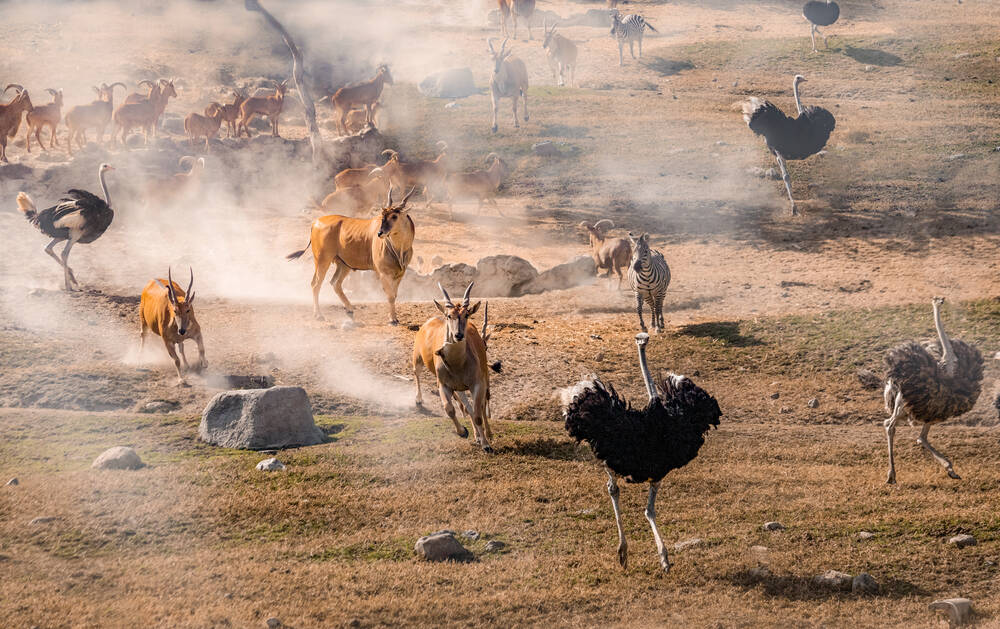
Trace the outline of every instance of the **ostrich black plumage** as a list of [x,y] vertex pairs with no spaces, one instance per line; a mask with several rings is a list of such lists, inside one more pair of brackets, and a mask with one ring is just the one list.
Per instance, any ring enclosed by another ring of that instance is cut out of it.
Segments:
[[799,94],[799,84],[807,80],[801,75],[796,75],[793,80],[793,92],[798,115],[793,120],[769,101],[754,97],[742,104],[743,118],[751,130],[765,138],[768,147],[777,160],[789,198],[793,215],[798,213],[791,191],[790,180],[785,161],[804,159],[821,151],[825,146],[836,124],[834,116],[827,110],[821,107],[803,107]]
[[[803,15],[806,20],[810,22],[813,52],[817,52],[815,36],[819,31],[818,26],[829,26],[833,24],[838,20],[840,13],[839,5],[831,0],[809,0],[803,7]],[[824,46],[827,47],[827,36],[823,34]]]
[[580,382],[564,395],[565,426],[571,437],[588,443],[597,458],[604,462],[608,477],[607,488],[613,504],[619,538],[618,556],[623,568],[627,566],[627,548],[619,503],[618,476],[623,477],[627,483],[650,483],[645,516],[651,526],[661,565],[666,572],[670,569],[667,553],[655,523],[655,501],[660,482],[671,470],[679,469],[694,459],[704,442],[704,433],[714,426],[718,426],[721,412],[716,400],[686,377],[669,373],[660,381],[658,389],[647,367],[645,349],[650,335],[642,332],[636,336],[640,366],[650,399],[644,410],[636,410],[618,395],[612,385],[605,386],[596,376]]
[[[64,272],[64,289],[71,292],[79,285],[68,263],[68,256],[73,245],[77,243],[91,243],[101,236],[110,225],[114,217],[114,213],[105,179],[105,173],[114,168],[106,163],[99,166],[99,178],[104,196],[104,200],[85,190],[70,189],[57,205],[38,211],[32,199],[25,192],[18,192],[17,203],[20,211],[24,213],[26,219],[34,225],[44,234],[52,238],[51,242],[45,247],[45,252],[59,263]],[[53,249],[56,244],[63,241],[67,242],[60,256],[56,255]]]
[[950,339],[945,332],[940,318],[940,307],[945,299],[936,296],[932,302],[934,321],[941,349],[930,343],[923,345],[913,342],[905,343],[890,350],[885,357],[886,383],[884,394],[886,409],[891,415],[884,423],[888,442],[889,457],[888,484],[896,483],[893,450],[896,425],[900,417],[906,416],[911,425],[918,422],[923,425],[918,441],[946,471],[951,478],[959,479],[950,461],[931,446],[927,438],[930,426],[965,413],[972,409],[980,395],[984,364],[981,354],[975,347],[957,339]]

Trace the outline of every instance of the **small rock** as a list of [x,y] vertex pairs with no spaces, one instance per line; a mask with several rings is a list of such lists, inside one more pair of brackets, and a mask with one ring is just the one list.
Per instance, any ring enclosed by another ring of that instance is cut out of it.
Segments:
[[40,516],[32,519],[29,523],[29,525],[34,526],[49,523],[58,520],[58,518],[54,516]]
[[14,478],[9,479],[5,485],[6,486],[15,486],[19,485],[19,481],[17,477],[12,477]]
[[414,551],[426,560],[435,562],[450,561],[467,562],[473,559],[473,554],[459,542],[450,531],[437,533],[419,538],[415,545]]
[[282,626],[281,621],[275,617],[271,617],[266,620],[265,625],[267,627],[270,629],[276,629]]
[[770,398],[773,399],[779,399],[780,395],[780,393],[779,392],[775,392],[771,394],[770,393]]
[[828,571],[813,578],[813,583],[818,586],[826,588],[830,588],[844,591],[851,590],[854,578],[854,576],[835,570],[828,570]]
[[507,546],[507,544],[501,541],[496,540],[492,540],[486,544],[484,548],[485,552],[495,552],[501,550]]
[[480,533],[474,530],[467,530],[461,535],[467,539],[474,541],[478,540],[480,537]]
[[276,458],[269,458],[259,462],[256,466],[257,471],[281,471],[287,467]]
[[977,545],[977,540],[972,535],[964,534],[959,534],[949,539],[948,543],[954,545],[959,548],[963,548],[969,546],[973,546]]
[[966,154],[962,153],[957,153],[951,155],[946,158],[946,161],[953,161],[964,158]]
[[599,352],[595,355],[594,360],[596,362],[601,362],[604,360],[605,356],[603,352]]
[[857,594],[869,594],[867,595],[877,594],[879,590],[879,586],[872,576],[866,573],[861,573],[853,578],[851,586],[851,591]]
[[968,623],[971,613],[971,600],[966,598],[950,598],[935,601],[929,605],[929,609],[935,611],[942,611],[948,614],[950,623],[950,627],[957,627]]
[[763,530],[768,531],[778,531],[785,530],[785,527],[780,523],[776,521],[768,521],[763,526]]
[[453,101],[453,102],[446,103],[444,107],[446,109],[456,109],[460,108],[460,104],[456,102]]
[[147,413],[167,413],[179,406],[178,402],[163,400],[153,400],[143,405],[142,412]]
[[864,541],[870,540],[875,537],[874,533],[866,531],[861,531],[858,535],[859,540]]
[[121,446],[116,446],[105,451],[94,460],[91,468],[98,469],[129,470],[135,470],[144,467],[144,464],[133,448]]
[[814,409],[818,407],[819,406],[818,399],[816,398],[812,398],[807,402],[807,406]]
[[[597,340],[602,340],[602,336],[598,334],[591,334],[590,337],[590,339]],[[998,355],[1000,355],[1000,352],[998,352]]]
[[874,70],[874,67],[871,65],[866,65],[864,70],[866,71],[864,72],[870,72]]
[[693,538],[686,540],[680,541],[674,544],[673,548],[678,551],[697,546],[702,544],[703,540],[699,538]]
[[532,150],[536,155],[543,156],[558,156],[560,153],[558,148],[552,141],[542,141],[532,145]]

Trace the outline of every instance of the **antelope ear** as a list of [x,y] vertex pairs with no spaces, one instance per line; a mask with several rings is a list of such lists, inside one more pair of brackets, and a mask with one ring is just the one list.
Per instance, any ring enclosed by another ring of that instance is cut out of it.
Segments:
[[477,312],[480,307],[482,303],[481,301],[478,301],[468,310],[469,316],[473,315]]
[[433,300],[433,302],[438,309],[442,314],[446,314],[446,308],[440,304],[440,303],[435,300]]

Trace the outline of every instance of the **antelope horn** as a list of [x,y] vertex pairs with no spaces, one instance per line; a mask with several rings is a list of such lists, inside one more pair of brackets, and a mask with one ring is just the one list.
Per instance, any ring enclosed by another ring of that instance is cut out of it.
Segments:
[[7,90],[8,90],[12,87],[16,89],[18,93],[19,94],[24,91],[24,90],[23,86],[14,83],[10,83],[4,88],[3,93],[5,94]]
[[446,301],[446,304],[450,307],[455,307],[450,297],[447,292],[443,287],[439,281],[438,285]]
[[[594,228],[598,230],[609,229],[614,228],[614,223],[609,219],[601,219],[594,224]],[[606,228],[601,226],[606,224]]]
[[440,148],[438,149],[442,152],[446,151],[448,147],[447,143],[442,140],[439,140],[436,144],[436,146]]
[[390,183],[387,194],[387,207],[392,207],[393,203],[392,202],[392,184]]
[[193,270],[189,265],[189,269],[190,277],[189,284],[186,291],[185,292],[188,297],[191,295],[191,290],[193,286]]
[[194,156],[186,155],[179,158],[178,162],[178,166],[182,168],[186,167],[190,170],[193,169],[193,165],[195,160]]
[[173,288],[172,273],[170,267],[168,267],[168,281],[167,286],[168,292],[168,296],[172,304],[177,304],[177,298]]
[[579,225],[579,227],[587,228],[591,227],[589,223],[585,221],[581,221]]
[[124,83],[120,82],[117,82],[113,83],[109,86],[106,88],[112,91],[114,87],[120,85],[124,89],[127,91],[127,87]]
[[495,161],[495,159],[499,159],[499,156],[494,152],[490,152],[485,158],[484,163],[489,164],[492,157]]
[[471,290],[474,284],[473,280],[468,286],[463,297],[463,306],[468,307],[469,305],[471,294]]
[[144,84],[148,84],[150,89],[152,89],[155,85],[152,81],[148,80],[142,80],[137,83],[137,87],[142,85]]
[[414,193],[416,189],[414,185],[411,188],[406,194],[401,201],[399,205],[400,205],[400,207],[406,206],[405,205],[407,201]]
[[49,93],[54,97],[58,94],[57,90],[52,89],[47,87],[45,91]]
[[496,52],[492,43],[492,38],[488,37],[487,40],[490,52],[495,55],[497,53]]

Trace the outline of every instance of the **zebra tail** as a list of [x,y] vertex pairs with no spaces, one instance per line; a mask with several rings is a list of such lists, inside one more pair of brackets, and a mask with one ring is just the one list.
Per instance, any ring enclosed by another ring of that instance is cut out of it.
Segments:
[[644,21],[644,25],[649,28],[652,32],[660,32],[652,26],[648,21]]

